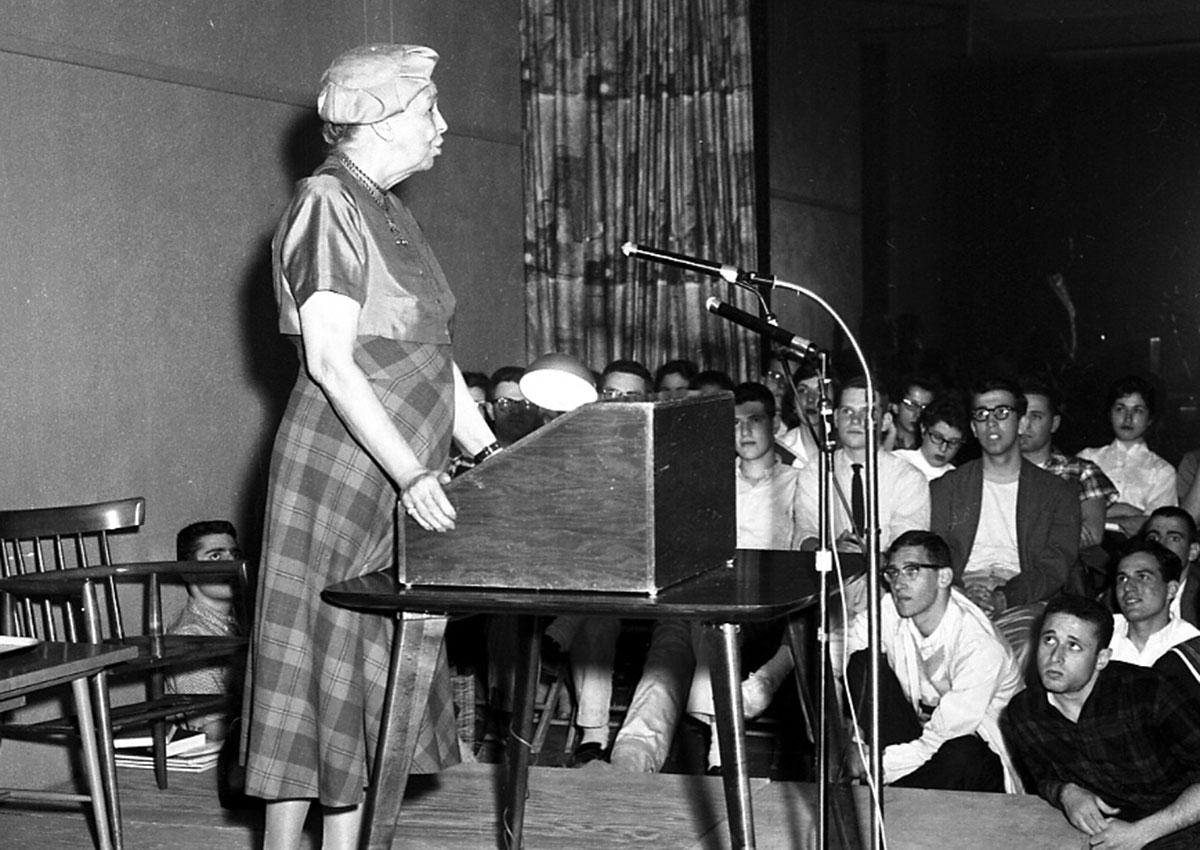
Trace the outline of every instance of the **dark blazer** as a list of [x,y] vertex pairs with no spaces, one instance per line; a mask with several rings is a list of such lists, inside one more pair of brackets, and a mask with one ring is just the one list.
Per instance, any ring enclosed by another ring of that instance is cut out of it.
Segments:
[[[1078,556],[1081,519],[1078,486],[1022,459],[1018,485],[1016,528],[1021,572],[1001,588],[1010,607],[1045,600],[1062,589]],[[931,529],[941,535],[949,545],[956,582],[961,583],[962,573],[972,549],[979,522],[983,487],[982,460],[973,460],[931,482]]]

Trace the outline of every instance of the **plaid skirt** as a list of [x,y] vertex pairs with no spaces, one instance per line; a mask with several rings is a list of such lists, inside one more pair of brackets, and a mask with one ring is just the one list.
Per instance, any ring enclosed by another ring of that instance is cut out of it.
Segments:
[[[319,594],[327,585],[394,565],[397,493],[385,474],[353,440],[325,396],[302,369],[277,435],[271,462],[268,508],[243,721],[247,792],[270,800],[316,798],[326,806],[346,806],[362,802],[381,717],[394,621],[386,617],[355,612],[325,604]],[[447,456],[453,420],[453,381],[449,347],[364,337],[356,345],[355,358],[411,448],[427,465],[437,465]],[[434,772],[459,760],[448,669],[443,648],[417,743],[412,772]]]

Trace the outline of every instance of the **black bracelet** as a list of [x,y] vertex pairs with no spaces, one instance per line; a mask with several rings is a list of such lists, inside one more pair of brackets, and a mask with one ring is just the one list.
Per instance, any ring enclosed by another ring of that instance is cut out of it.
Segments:
[[492,455],[500,451],[503,446],[497,441],[492,443],[473,456],[472,460],[477,465]]

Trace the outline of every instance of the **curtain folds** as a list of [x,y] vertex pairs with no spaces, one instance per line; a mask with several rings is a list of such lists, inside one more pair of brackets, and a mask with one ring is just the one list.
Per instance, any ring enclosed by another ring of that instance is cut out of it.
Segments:
[[758,343],[748,333],[706,312],[704,302],[713,295],[756,313],[754,297],[713,278],[624,257],[619,248],[627,241],[749,269],[756,268],[755,196],[748,0],[524,0],[522,23],[527,342],[529,359],[549,351],[567,351],[597,369],[616,357],[639,359],[652,370],[666,360],[683,356],[728,372],[738,381],[758,372]]

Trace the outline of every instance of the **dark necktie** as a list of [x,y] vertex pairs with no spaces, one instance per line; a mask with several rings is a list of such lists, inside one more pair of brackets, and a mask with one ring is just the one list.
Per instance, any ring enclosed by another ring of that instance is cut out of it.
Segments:
[[851,485],[851,507],[853,524],[855,533],[861,537],[865,527],[865,503],[862,473],[863,465],[858,463],[851,464],[853,475]]

